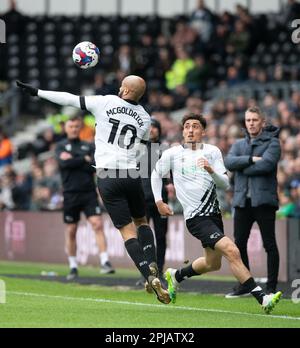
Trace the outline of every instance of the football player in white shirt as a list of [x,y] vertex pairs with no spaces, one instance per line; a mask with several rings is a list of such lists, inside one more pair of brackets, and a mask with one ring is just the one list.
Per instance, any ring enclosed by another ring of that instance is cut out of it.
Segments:
[[202,115],[192,114],[186,114],[182,120],[184,144],[172,147],[163,153],[152,173],[151,180],[153,192],[158,209],[161,215],[174,215],[168,205],[162,201],[161,193],[162,179],[171,170],[178,199],[182,205],[187,228],[192,235],[201,241],[204,248],[204,257],[199,257],[188,266],[178,270],[169,268],[165,274],[172,303],[176,302],[176,292],[180,282],[188,278],[209,272],[219,270],[221,266],[221,260],[223,256],[228,260],[233,274],[238,280],[257,300],[262,306],[266,313],[270,313],[281,296],[281,292],[267,296],[257,284],[243,263],[238,249],[234,242],[224,235],[222,218],[216,194],[216,187],[224,189],[230,187],[220,150],[215,146],[203,143],[202,139],[205,133],[206,121]]
[[61,105],[68,105],[90,111],[95,117],[96,124],[95,145],[96,145],[95,158],[98,178],[97,180],[98,188],[104,204],[115,226],[121,233],[126,249],[136,266],[147,282],[146,290],[155,292],[159,301],[166,304],[170,302],[169,292],[163,288],[158,277],[158,270],[156,260],[156,252],[152,230],[147,222],[145,211],[145,200],[137,165],[137,161],[141,144],[148,141],[151,121],[150,116],[138,102],[145,92],[146,82],[140,77],[131,75],[124,78],[119,91],[119,96],[112,95],[102,96],[77,96],[69,93],[40,90],[30,85],[17,81],[17,86],[33,95]]

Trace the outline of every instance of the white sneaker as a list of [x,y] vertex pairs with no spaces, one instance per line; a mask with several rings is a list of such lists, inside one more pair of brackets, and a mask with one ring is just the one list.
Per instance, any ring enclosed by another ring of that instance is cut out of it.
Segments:
[[111,261],[107,261],[104,265],[102,265],[100,270],[100,274],[111,274],[115,273],[115,271],[111,263],[109,262]]
[[282,292],[278,291],[280,292],[278,292],[274,294],[265,295],[263,298],[263,300],[262,307],[266,314],[270,314],[273,310],[276,304],[279,302],[282,295]]
[[176,279],[175,276],[177,269],[169,268],[168,268],[165,273],[165,279],[167,280],[168,286],[168,290],[170,297],[172,303],[175,303],[176,301],[177,290],[179,289],[179,284]]

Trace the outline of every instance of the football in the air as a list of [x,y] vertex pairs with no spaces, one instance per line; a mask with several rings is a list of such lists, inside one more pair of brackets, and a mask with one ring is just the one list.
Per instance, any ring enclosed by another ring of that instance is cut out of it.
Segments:
[[75,46],[73,50],[72,57],[74,62],[79,68],[84,69],[90,68],[95,66],[98,63],[99,59],[100,52],[98,48],[95,44],[92,43],[87,41],[84,41],[79,43]]

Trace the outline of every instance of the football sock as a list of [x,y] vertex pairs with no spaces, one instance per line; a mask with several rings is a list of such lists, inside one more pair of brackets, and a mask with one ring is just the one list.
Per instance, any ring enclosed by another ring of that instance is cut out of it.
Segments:
[[109,259],[108,257],[108,253],[106,252],[101,252],[99,255],[101,265],[105,265],[106,261],[107,263]]
[[261,304],[263,303],[263,298],[265,295],[265,294],[260,286],[258,286],[252,277],[242,284],[243,288],[248,289],[251,294],[255,297],[257,301]]
[[175,274],[175,277],[178,283],[182,282],[183,280],[200,274],[195,272],[192,266],[192,264],[191,264],[188,266],[177,270]]
[[70,270],[71,269],[76,268],[77,270],[78,266],[77,263],[76,256],[70,256],[68,257],[69,263]]
[[156,252],[153,233],[152,230],[149,225],[142,225],[137,228],[138,238],[138,240],[141,246],[146,258],[149,264],[153,262],[157,263]]
[[150,274],[150,272],[149,265],[146,259],[142,249],[141,246],[136,238],[132,238],[124,242],[126,250],[140,272],[144,277],[147,281]]

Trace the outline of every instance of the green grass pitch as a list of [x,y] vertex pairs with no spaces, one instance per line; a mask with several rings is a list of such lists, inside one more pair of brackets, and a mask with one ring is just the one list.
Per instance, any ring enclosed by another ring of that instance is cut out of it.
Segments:
[[[0,262],[0,279],[6,283],[6,303],[0,305],[0,328],[41,327],[62,327],[131,328],[225,328],[233,327],[280,328],[300,328],[300,304],[295,304],[289,299],[282,299],[271,315],[265,315],[260,307],[253,298],[248,298],[229,300],[219,295],[208,295],[193,293],[179,292],[176,304],[163,305],[158,302],[154,295],[150,295],[141,290],[135,290],[125,287],[104,287],[93,285],[66,284],[57,282],[16,278],[5,276],[11,274],[39,275],[42,270],[55,271],[60,275],[67,274],[66,266],[5,262]],[[127,277],[137,278],[137,272],[117,269],[118,273],[112,277]],[[96,269],[81,267],[81,276],[101,276]]]

